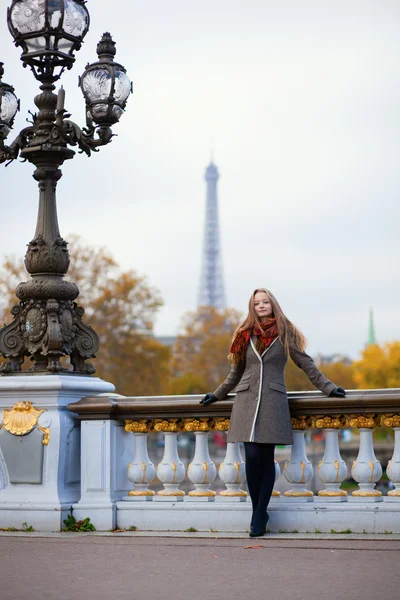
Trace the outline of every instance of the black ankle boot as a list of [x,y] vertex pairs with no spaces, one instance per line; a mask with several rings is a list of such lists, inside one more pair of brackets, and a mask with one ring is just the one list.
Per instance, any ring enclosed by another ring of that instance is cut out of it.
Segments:
[[259,537],[265,535],[266,531],[266,526],[269,519],[268,513],[265,513],[262,519],[258,518],[253,514],[250,528],[249,537]]
[[255,516],[255,512],[253,509],[250,525],[250,531],[252,530],[254,526]]

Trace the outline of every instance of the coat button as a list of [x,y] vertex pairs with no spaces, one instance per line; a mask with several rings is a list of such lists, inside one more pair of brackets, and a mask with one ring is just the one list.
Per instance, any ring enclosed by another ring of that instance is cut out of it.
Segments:
[[260,382],[259,378],[258,380],[257,378],[256,383],[259,384]]

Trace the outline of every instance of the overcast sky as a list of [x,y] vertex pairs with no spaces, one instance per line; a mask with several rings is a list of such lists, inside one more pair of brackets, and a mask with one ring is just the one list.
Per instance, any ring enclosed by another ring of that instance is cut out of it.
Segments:
[[[96,59],[95,46],[103,31],[109,30],[117,43],[117,59],[125,65],[134,84],[134,93],[112,143],[90,158],[80,154],[63,166],[64,176],[57,189],[61,234],[78,233],[91,244],[108,246],[123,269],[135,268],[161,290],[165,303],[156,322],[156,334],[175,335],[182,313],[196,308],[200,276],[205,200],[204,170],[209,161],[211,143],[221,176],[218,191],[227,305],[244,311],[253,288],[266,286],[273,291],[287,314],[306,334],[311,354],[341,352],[356,358],[366,342],[369,308],[373,306],[378,342],[400,339],[399,208],[400,3],[396,0],[291,0],[191,0],[120,0],[113,2],[88,0],[92,25],[72,71],[63,75],[67,108],[83,126],[84,106],[76,81],[87,63]],[[1,222],[0,257],[7,253],[23,254],[36,226],[37,192],[31,165],[14,163],[7,168],[0,167]],[[20,50],[15,48],[6,26],[6,8],[11,2],[1,0],[0,58],[5,64],[4,81],[14,85],[21,100],[21,112],[16,120],[15,133],[22,128],[38,88],[32,74],[19,63]]]

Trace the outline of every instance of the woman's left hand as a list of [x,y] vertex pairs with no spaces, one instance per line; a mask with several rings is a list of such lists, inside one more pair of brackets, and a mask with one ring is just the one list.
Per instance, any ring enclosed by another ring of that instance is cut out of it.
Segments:
[[342,387],[338,386],[334,388],[329,395],[329,397],[340,397],[344,398],[346,395],[345,391]]
[[218,399],[213,393],[207,393],[199,403],[203,405],[204,406],[206,406],[219,400]]

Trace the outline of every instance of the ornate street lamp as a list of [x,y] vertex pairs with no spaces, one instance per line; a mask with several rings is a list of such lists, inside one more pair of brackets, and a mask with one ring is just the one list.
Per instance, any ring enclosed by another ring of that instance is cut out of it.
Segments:
[[69,255],[66,241],[60,236],[56,206],[56,185],[62,174],[60,167],[64,161],[73,158],[76,152],[70,146],[77,146],[89,156],[101,146],[110,142],[113,136],[111,128],[123,114],[132,86],[122,65],[114,62],[115,45],[109,33],[104,34],[97,48],[98,62],[87,66],[80,83],[86,102],[86,127],[81,129],[64,109],[65,93],[62,86],[56,96],[54,83],[59,79],[65,68],[70,69],[75,59],[74,52],[79,50],[89,27],[89,15],[84,0],[13,0],[7,14],[8,26],[16,45],[22,47],[21,60],[25,66],[30,66],[35,76],[41,83],[41,92],[34,100],[39,112],[33,115],[31,125],[23,129],[9,147],[4,144],[11,129],[19,104],[12,86],[2,83],[3,68],[0,62],[0,162],[12,161],[19,156],[35,165],[34,177],[39,183],[39,206],[36,230],[25,257],[25,266],[31,277],[29,281],[19,284],[16,291],[20,303],[12,308],[13,322],[0,328],[0,354],[9,360],[1,365],[2,374],[20,371],[25,357],[30,357],[34,364],[31,371],[62,372],[61,357],[69,356],[74,372],[92,374],[96,370],[86,360],[94,356],[100,344],[96,332],[82,321],[84,310],[74,302],[80,292],[75,284],[64,279],[69,267]]
[[88,31],[90,18],[84,0],[13,0],[7,14],[8,26],[16,46],[21,46],[23,50],[21,57],[24,66],[29,65],[37,78],[41,81],[43,77],[56,81],[61,75],[65,68],[70,69],[75,61],[74,52],[80,49],[83,39]]
[[85,71],[81,78],[80,83],[86,103],[87,113],[88,120],[102,126],[110,126],[118,122],[123,113],[126,102],[132,90],[132,85],[126,73],[126,69],[122,65],[115,63],[113,59],[116,53],[115,44],[109,33],[105,33],[97,48],[99,61],[87,66]]
[[6,139],[13,125],[14,119],[16,114],[19,109],[19,101],[14,93],[14,88],[6,83],[2,82],[2,78],[4,74],[3,63],[0,61],[0,139]]

